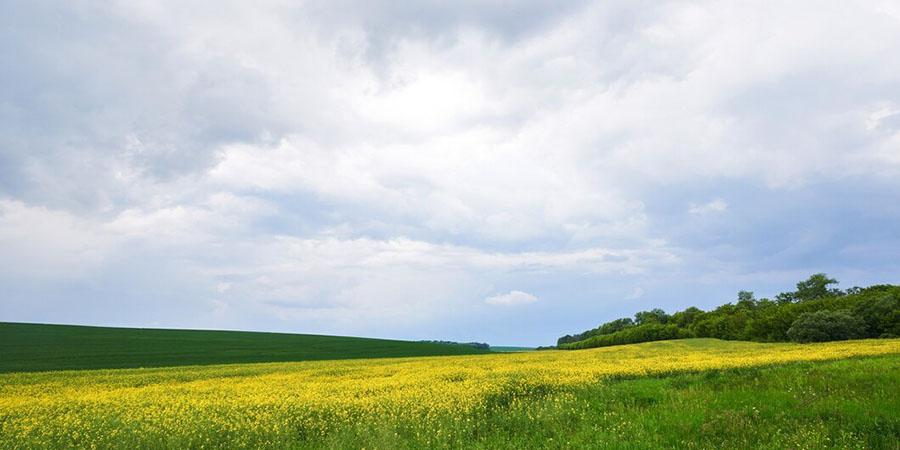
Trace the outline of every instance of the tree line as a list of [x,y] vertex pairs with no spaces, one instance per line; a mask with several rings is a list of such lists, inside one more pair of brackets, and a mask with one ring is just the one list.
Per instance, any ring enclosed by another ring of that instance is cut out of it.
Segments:
[[658,308],[636,313],[634,318],[619,318],[578,334],[564,336],[558,339],[556,347],[562,349],[579,349],[662,340],[701,337],[764,342],[816,342],[851,339],[900,337],[900,285],[876,285],[865,288],[855,287],[844,290],[833,287],[839,282],[821,272],[797,283],[795,291],[780,293],[773,299],[756,299],[751,291],[739,291],[735,304],[730,302],[708,312],[695,307],[690,307],[670,315]]
[[490,345],[486,343],[474,342],[461,342],[438,340],[421,340],[417,342],[432,343],[448,345],[452,345],[468,347],[484,350],[490,350]]

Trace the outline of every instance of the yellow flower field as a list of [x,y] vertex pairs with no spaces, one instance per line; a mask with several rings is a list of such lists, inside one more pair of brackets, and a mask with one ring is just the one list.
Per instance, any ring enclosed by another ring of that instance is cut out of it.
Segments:
[[571,388],[612,378],[765,365],[793,362],[900,353],[900,340],[872,340],[809,344],[762,344],[696,339],[572,351],[551,351],[463,356],[251,364],[165,368],[22,373],[0,375],[0,448],[56,446],[105,447],[139,435],[148,446],[172,444],[173,435],[195,447],[212,431],[232,437],[230,443],[239,445],[246,438],[260,444],[260,436],[277,436],[285,434],[322,435],[349,423],[413,420],[427,422],[434,417],[451,415],[463,421],[484,407],[499,403],[510,405],[535,396],[564,397]]

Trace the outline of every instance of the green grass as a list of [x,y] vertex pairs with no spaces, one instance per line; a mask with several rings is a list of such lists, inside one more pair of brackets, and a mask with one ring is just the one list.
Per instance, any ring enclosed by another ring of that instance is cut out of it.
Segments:
[[404,341],[332,336],[295,334],[219,331],[118,328],[0,322],[0,373],[55,370],[125,368],[316,360],[474,354],[488,352],[462,346]]
[[[304,421],[304,409],[286,416],[275,431],[266,425],[274,404],[228,403],[227,399],[174,408],[172,414],[182,414],[187,433],[160,434],[153,421],[169,419],[170,415],[140,419],[144,407],[159,412],[158,405],[141,397],[124,413],[104,415],[104,402],[118,402],[118,398],[103,398],[104,386],[130,382],[126,376],[146,376],[152,385],[155,373],[177,369],[187,386],[200,381],[192,372],[211,368],[191,368],[5,375],[6,384],[0,383],[0,448],[77,448],[94,437],[105,443],[112,432],[117,434],[110,448],[437,449],[820,449],[900,449],[900,353],[882,356],[642,376],[603,377],[595,383],[556,390],[541,388],[541,384],[518,384],[511,380],[473,409],[433,410],[418,417],[387,413],[376,420],[358,420],[326,416],[331,425],[321,429]],[[97,402],[63,404],[49,407],[39,402],[28,404],[3,395],[21,388],[53,389],[52,377],[69,377],[74,387],[91,376],[98,377],[83,388],[97,391]],[[763,344],[697,339],[686,341],[639,344],[648,356],[661,350],[722,349],[732,353],[752,355]],[[270,366],[222,366],[213,378],[255,373]],[[2,438],[22,426],[33,426],[37,444]],[[468,359],[470,365],[481,359],[515,357],[497,354]],[[413,361],[396,360],[400,368]],[[47,434],[53,439],[40,441]]]
[[407,422],[354,424],[324,438],[288,445],[293,448],[438,449],[775,449],[900,449],[900,355],[886,356],[674,375],[626,379],[573,390],[570,396],[539,396],[511,405],[503,402],[467,418],[456,415],[446,415],[429,422],[411,423]]

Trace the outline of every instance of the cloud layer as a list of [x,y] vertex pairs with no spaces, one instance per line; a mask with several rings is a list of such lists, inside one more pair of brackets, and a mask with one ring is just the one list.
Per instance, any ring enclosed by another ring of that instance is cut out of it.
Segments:
[[[524,2],[512,7],[499,3],[346,2],[173,4],[150,1],[104,4],[77,2],[18,4],[0,19],[0,301],[5,320],[233,328],[538,344],[643,307],[707,306],[729,300],[739,288],[771,296],[812,272],[827,271],[847,283],[896,282],[900,242],[900,63],[900,11],[893,2],[700,3]],[[541,298],[527,308],[496,308],[484,299],[521,298]]]

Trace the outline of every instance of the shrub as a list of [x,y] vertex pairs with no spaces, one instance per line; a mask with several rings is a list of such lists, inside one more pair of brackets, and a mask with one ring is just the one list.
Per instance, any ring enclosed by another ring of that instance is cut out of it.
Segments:
[[579,349],[629,344],[644,342],[675,339],[680,339],[693,337],[688,331],[680,328],[676,325],[672,324],[668,325],[657,324],[653,323],[633,327],[611,334],[599,335],[577,342],[562,344],[558,346],[561,349]]
[[830,311],[824,310],[815,312],[802,314],[792,325],[787,332],[788,339],[799,342],[820,342],[863,338],[867,327],[863,320],[851,314],[849,310]]
[[892,295],[885,293],[885,294],[866,297],[857,303],[853,310],[853,314],[866,322],[869,337],[879,337],[881,334],[893,332],[900,320],[900,301]]

